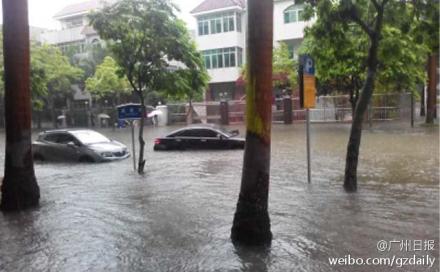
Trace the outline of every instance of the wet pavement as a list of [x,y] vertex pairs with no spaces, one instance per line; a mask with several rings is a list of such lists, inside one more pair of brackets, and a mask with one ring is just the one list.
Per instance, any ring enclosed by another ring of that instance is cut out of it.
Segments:
[[[0,271],[282,271],[438,271],[438,259],[431,270],[424,266],[330,266],[328,257],[343,257],[349,254],[354,257],[429,256],[439,258],[439,128],[394,129],[376,128],[363,132],[359,170],[359,192],[354,194],[346,194],[342,188],[345,154],[350,125],[312,124],[312,184],[307,184],[304,125],[273,125],[270,200],[269,206],[274,239],[270,249],[234,247],[229,238],[240,182],[243,151],[196,151],[152,152],[153,138],[176,128],[146,128],[146,175],[140,176],[133,172],[131,158],[123,161],[97,164],[47,163],[36,163],[36,172],[41,192],[40,208],[15,214],[0,214]],[[421,251],[399,250],[399,243],[389,243],[392,247],[391,251],[379,252],[376,247],[379,240],[389,241],[434,240],[434,249]],[[129,145],[131,138],[129,130],[101,130],[104,134]],[[3,173],[4,149],[4,133],[0,132],[0,173]]]

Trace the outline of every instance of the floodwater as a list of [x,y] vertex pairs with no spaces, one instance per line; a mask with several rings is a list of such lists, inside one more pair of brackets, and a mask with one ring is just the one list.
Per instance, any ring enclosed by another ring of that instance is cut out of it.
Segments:
[[[153,138],[177,127],[146,128],[146,175],[140,176],[133,172],[131,158],[123,161],[97,164],[47,163],[36,164],[36,172],[41,192],[40,207],[34,210],[11,214],[0,214],[0,271],[257,271],[438,271],[439,239],[439,128],[395,128],[377,127],[363,132],[359,170],[359,192],[352,194],[345,193],[342,187],[345,151],[349,130],[349,125],[312,124],[312,183],[307,185],[304,126],[299,124],[291,126],[273,125],[270,200],[269,205],[273,236],[272,246],[265,248],[234,247],[229,238],[232,221],[239,191],[243,151],[200,151],[152,152]],[[402,267],[329,265],[329,257],[406,257],[415,255],[437,258],[433,267],[411,265]],[[413,248],[399,249],[400,242],[415,240],[425,242],[434,241],[434,248],[417,251]],[[130,130],[103,130],[104,134],[130,145]],[[391,251],[380,252],[376,249],[379,240],[393,241]],[[0,173],[3,173],[4,145],[4,133],[0,133]]]

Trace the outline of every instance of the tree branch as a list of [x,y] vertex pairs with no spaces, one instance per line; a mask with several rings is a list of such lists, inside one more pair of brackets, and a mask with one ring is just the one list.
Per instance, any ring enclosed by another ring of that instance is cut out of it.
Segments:
[[373,30],[363,21],[361,19],[357,13],[355,9],[354,8],[350,14],[351,18],[351,19],[361,27],[364,31],[365,32],[371,37],[373,34]]

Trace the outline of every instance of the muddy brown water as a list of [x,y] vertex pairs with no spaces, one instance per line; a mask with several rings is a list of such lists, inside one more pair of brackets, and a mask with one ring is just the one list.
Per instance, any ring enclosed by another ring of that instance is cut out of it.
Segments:
[[[271,247],[265,249],[234,247],[229,238],[230,230],[240,185],[243,151],[196,151],[152,152],[153,139],[176,128],[146,128],[146,175],[140,176],[133,172],[131,158],[123,161],[97,164],[36,163],[36,173],[41,191],[40,208],[15,214],[0,214],[0,271],[281,271],[438,271],[438,259],[431,269],[421,266],[392,267],[382,266],[330,266],[328,257],[343,257],[348,254],[355,257],[375,257],[425,255],[438,258],[439,236],[439,128],[395,129],[377,128],[363,132],[359,170],[359,193],[346,194],[342,188],[345,152],[349,129],[348,125],[324,125],[312,124],[312,184],[307,184],[304,125],[273,125],[270,197],[269,207],[274,238]],[[380,252],[375,248],[379,240],[391,241],[416,240],[435,240],[435,250],[412,252]],[[130,145],[131,138],[129,129],[101,131],[108,136]],[[3,173],[4,149],[4,133],[0,131],[0,173]]]

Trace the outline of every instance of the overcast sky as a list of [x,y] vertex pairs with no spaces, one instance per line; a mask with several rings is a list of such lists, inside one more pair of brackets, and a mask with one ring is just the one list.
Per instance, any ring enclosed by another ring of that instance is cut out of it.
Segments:
[[[58,23],[51,17],[56,13],[66,6],[70,4],[85,2],[85,0],[28,0],[29,10],[29,21],[31,26],[41,27],[45,28],[54,29],[60,28]],[[195,21],[189,12],[204,0],[172,0],[181,8],[181,13],[180,17],[186,21],[190,29],[195,29]],[[2,22],[2,11],[0,14],[0,19]],[[1,0],[0,2],[0,10],[1,8]]]

